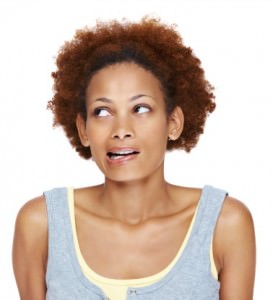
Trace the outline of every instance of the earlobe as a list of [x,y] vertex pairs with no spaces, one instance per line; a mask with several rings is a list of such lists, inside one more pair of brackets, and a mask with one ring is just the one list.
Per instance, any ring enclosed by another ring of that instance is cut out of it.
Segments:
[[86,132],[86,123],[80,114],[78,114],[76,120],[76,125],[78,132],[79,137],[83,146],[86,147],[88,147],[90,145]]
[[170,114],[169,119],[169,135],[168,133],[169,140],[177,140],[180,136],[183,130],[184,124],[184,115],[182,110],[181,107],[177,106],[176,106],[172,113]]

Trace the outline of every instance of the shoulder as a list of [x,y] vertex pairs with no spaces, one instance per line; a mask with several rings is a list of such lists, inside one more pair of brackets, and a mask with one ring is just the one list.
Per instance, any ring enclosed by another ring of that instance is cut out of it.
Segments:
[[223,206],[217,225],[217,227],[221,229],[221,231],[225,231],[242,230],[246,227],[252,227],[253,225],[253,220],[251,212],[245,204],[237,199],[233,198],[234,197],[227,196],[223,204]]
[[22,206],[17,216],[14,235],[12,256],[14,272],[21,299],[44,299],[46,287],[45,286],[45,277],[47,261],[47,239],[47,211],[45,201],[43,196],[41,196],[27,202],[27,203]]
[[247,206],[237,199],[228,196],[225,200],[218,220],[216,225],[214,239],[214,248],[220,265],[223,267],[224,262],[236,261],[236,257],[238,258],[246,252],[254,258],[255,256],[255,240],[254,225],[252,216],[250,211]]
[[39,196],[25,203],[21,208],[18,213],[17,218],[17,223],[18,223],[24,226],[33,225],[40,227],[44,227],[47,226],[47,211],[44,196]]
[[213,242],[213,252],[214,258],[218,272],[221,285],[220,292],[220,298],[229,299],[252,299],[255,274],[256,256],[256,251],[254,225],[252,216],[247,206],[237,199],[230,197],[226,197],[219,217],[216,225]]
[[16,219],[15,232],[15,241],[19,242],[23,246],[26,248],[35,246],[34,248],[47,244],[47,211],[44,196],[39,196],[27,202],[23,205],[19,211]]

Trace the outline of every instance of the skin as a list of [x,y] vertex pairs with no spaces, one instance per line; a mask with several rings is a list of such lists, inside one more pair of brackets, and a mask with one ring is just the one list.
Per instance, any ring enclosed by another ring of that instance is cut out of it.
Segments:
[[[119,279],[139,278],[154,274],[165,268],[175,256],[185,236],[200,198],[201,190],[171,185],[164,178],[164,157],[168,137],[175,140],[179,137],[183,129],[184,116],[180,108],[176,108],[171,115],[167,116],[160,83],[151,73],[132,63],[123,63],[101,69],[92,79],[88,87],[86,95],[87,119],[78,116],[76,122],[81,140],[83,145],[91,148],[93,159],[105,176],[105,182],[101,185],[74,190],[75,206],[75,216],[79,243],[83,256],[88,264],[95,272],[107,277]],[[253,296],[255,265],[255,241],[253,221],[250,212],[240,201],[227,196],[215,229],[213,240],[213,254],[221,285],[220,292],[220,300],[250,300]],[[47,255],[47,213],[44,199],[42,196],[26,203],[19,212],[16,222],[13,249],[14,270],[20,294],[22,300],[44,300],[46,291],[45,278]],[[110,161],[106,153],[117,147],[133,147],[139,153],[127,160]]]

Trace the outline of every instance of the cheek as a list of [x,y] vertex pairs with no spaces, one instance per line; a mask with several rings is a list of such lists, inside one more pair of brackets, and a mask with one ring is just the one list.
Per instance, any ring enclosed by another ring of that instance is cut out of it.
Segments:
[[89,125],[87,128],[87,134],[90,144],[91,150],[93,154],[98,150],[96,149],[102,149],[103,144],[105,141],[106,132],[105,127],[101,126]]
[[146,133],[151,135],[155,137],[153,138],[157,138],[160,139],[165,137],[168,131],[168,127],[167,120],[165,120],[165,115],[161,115],[160,113],[160,115],[153,119],[148,121],[149,122],[141,122],[140,120],[139,124],[143,124],[145,131]]
[[161,116],[163,117],[155,122],[146,122],[148,123],[143,122],[141,127],[140,125],[138,135],[146,145],[147,144],[154,146],[151,148],[160,148],[164,149],[161,151],[165,151],[166,145],[167,144],[168,130],[167,122],[164,122],[164,116]]

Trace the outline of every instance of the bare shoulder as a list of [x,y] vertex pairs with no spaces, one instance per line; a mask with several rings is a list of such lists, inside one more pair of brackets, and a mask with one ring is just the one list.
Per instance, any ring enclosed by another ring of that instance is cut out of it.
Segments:
[[47,211],[45,201],[43,196],[39,196],[25,203],[19,211],[16,220],[14,238],[14,250],[21,248],[21,251],[24,250],[28,252],[33,251],[39,251],[42,256],[44,261],[46,260],[47,252],[47,236],[48,232],[47,225],[48,227],[47,215]]
[[242,231],[248,228],[252,228],[253,226],[253,220],[252,215],[250,211],[246,205],[242,202],[232,197],[228,196],[225,200],[223,206],[222,211],[219,217],[218,223],[217,224],[217,228],[221,230],[222,233],[227,232],[233,233],[234,230],[238,231],[236,230]]
[[20,295],[20,299],[45,299],[45,290],[46,292],[45,278],[47,259],[48,230],[47,229],[47,211],[45,201],[43,196],[41,196],[27,202],[27,203],[23,205],[18,214],[16,220],[13,244],[13,253],[12,255],[14,272],[18,288]]
[[214,251],[215,259],[220,278],[221,286],[220,293],[221,299],[252,299],[255,273],[256,255],[254,224],[252,216],[247,206],[240,201],[231,197],[227,197],[224,202],[222,210],[215,228],[214,243],[213,247]]
[[43,228],[47,228],[47,211],[45,201],[43,196],[39,196],[25,203],[22,207],[18,213],[17,217],[16,224],[22,226],[22,227],[26,227],[30,226],[33,227],[32,230],[37,231]]

